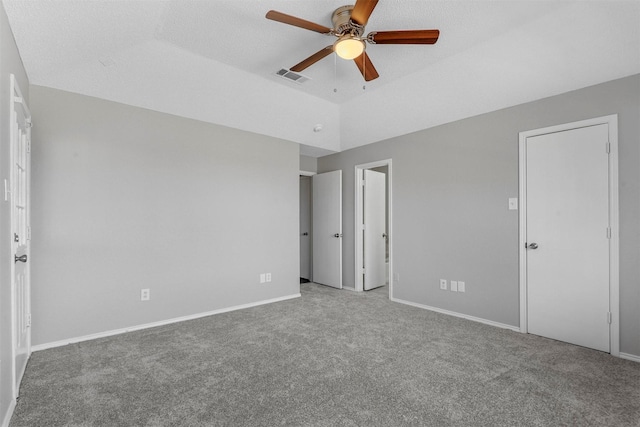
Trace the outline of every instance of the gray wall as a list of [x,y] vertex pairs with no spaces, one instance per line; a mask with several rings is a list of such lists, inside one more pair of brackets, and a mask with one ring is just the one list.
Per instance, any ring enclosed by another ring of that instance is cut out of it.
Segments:
[[[344,284],[353,287],[354,277],[353,243],[354,165],[389,158],[393,158],[393,219],[394,271],[401,275],[395,286],[394,297],[515,326],[519,324],[518,248],[518,212],[506,210],[508,197],[518,197],[518,132],[612,114],[619,114],[620,254],[621,352],[640,356],[640,138],[640,74],[560,95],[447,124],[318,159],[318,172],[343,169]],[[466,293],[443,292],[439,290],[439,278],[466,281]]]
[[[299,293],[298,187],[299,153],[295,143],[39,86],[31,86],[31,103],[34,120],[32,157],[33,167],[33,265],[33,341],[35,345],[290,295]],[[151,301],[140,302],[140,289],[150,287]],[[259,273],[272,273],[272,283],[259,284]]]
[[311,172],[316,172],[317,170],[317,158],[301,155],[300,156],[300,171]]
[[[12,366],[11,353],[11,268],[12,258],[11,249],[10,204],[2,198],[0,202],[0,254],[0,423],[4,420],[12,400],[11,375]],[[10,73],[15,75],[24,97],[29,98],[29,83],[10,28],[4,7],[0,3],[0,184],[10,176],[10,120]]]

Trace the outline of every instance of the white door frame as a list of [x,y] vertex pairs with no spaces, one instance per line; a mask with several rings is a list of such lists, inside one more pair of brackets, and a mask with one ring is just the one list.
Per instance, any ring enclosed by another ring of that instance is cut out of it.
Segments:
[[610,283],[610,305],[609,310],[611,314],[610,329],[610,353],[614,356],[620,356],[619,345],[620,319],[619,308],[619,228],[618,173],[618,115],[610,115],[602,117],[554,126],[522,132],[519,133],[519,268],[520,308],[520,332],[528,333],[527,292],[527,260],[525,246],[526,238],[527,188],[526,175],[526,140],[530,137],[604,124],[608,124],[610,150],[609,157],[609,214],[611,231],[610,248],[610,271],[609,275]]
[[[10,201],[11,207],[11,252],[12,258],[10,262],[11,270],[11,362],[13,399],[18,398],[17,382],[25,372],[17,372],[16,359],[17,349],[16,314],[18,310],[16,303],[15,272],[15,263],[12,256],[16,254],[16,244],[13,238],[13,234],[16,229],[14,207],[17,184],[14,180],[16,164],[15,140],[18,136],[17,117],[17,108],[21,109],[25,116],[25,120],[29,126],[27,130],[28,144],[30,144],[30,134],[31,114],[14,75],[10,74],[10,94],[11,98],[10,119],[10,163],[11,161],[9,184],[5,183],[5,201]],[[29,260],[24,267],[26,271],[27,289],[26,302],[28,309],[28,318],[26,343],[28,360],[31,354],[31,335],[30,320],[31,316],[30,275],[31,253],[28,245],[26,254]],[[26,228],[27,234],[26,239],[30,241],[30,184],[29,175],[30,171],[29,148],[27,148],[27,158],[25,167],[27,168],[26,191]]]
[[393,239],[392,202],[393,198],[392,193],[392,158],[379,161],[356,165],[355,168],[355,221],[354,226],[355,234],[355,263],[354,267],[355,273],[355,291],[364,291],[364,286],[361,267],[363,264],[363,238],[362,231],[358,225],[363,223],[363,170],[386,166],[388,167],[387,173],[388,215],[388,229],[389,271],[388,276],[389,286],[389,298],[393,300]]

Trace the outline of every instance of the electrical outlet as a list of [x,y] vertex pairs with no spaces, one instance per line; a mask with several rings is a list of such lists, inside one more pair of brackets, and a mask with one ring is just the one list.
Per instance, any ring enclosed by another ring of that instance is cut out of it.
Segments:
[[451,283],[450,290],[453,292],[458,292],[458,282],[452,280]]
[[447,280],[443,279],[440,279],[440,289],[443,290],[447,290]]
[[140,297],[141,301],[149,301],[150,299],[150,289],[141,289],[141,292]]
[[272,277],[271,273],[267,273],[265,274],[266,282],[271,282],[272,278]]
[[400,275],[397,271],[396,273],[394,273],[395,278],[395,282],[396,284],[400,282]]
[[265,283],[266,281],[266,274],[262,273],[261,273],[259,277],[260,283]]
[[466,292],[465,282],[461,281],[458,281],[458,292]]

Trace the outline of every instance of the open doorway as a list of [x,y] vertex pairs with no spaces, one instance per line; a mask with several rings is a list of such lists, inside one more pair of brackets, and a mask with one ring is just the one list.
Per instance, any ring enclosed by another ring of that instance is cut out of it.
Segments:
[[300,186],[299,200],[300,206],[299,210],[300,238],[300,283],[306,283],[312,280],[312,199],[312,177],[309,175],[301,175],[299,176]]
[[355,166],[355,172],[356,184],[355,201],[356,231],[355,235],[356,261],[355,276],[356,291],[363,291],[387,286],[389,290],[389,297],[392,297],[393,282],[392,243],[392,163],[391,159]]
[[300,172],[300,274],[301,284],[310,281],[342,290],[342,170],[337,170],[319,174]]

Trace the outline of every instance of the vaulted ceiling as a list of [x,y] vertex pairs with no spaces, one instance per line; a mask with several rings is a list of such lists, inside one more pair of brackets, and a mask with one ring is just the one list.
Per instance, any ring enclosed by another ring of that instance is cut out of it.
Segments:
[[344,0],[293,1],[289,0],[128,0],[2,0],[31,83],[92,96],[290,140],[302,144],[301,153],[316,156],[352,148],[448,122],[580,88],[640,72],[640,1],[597,1],[379,0],[365,30],[439,29],[442,35],[435,45],[367,45],[367,52],[381,77],[366,84],[354,63],[331,55],[301,72],[310,80],[300,84],[278,77],[276,71],[290,67],[333,42],[333,37],[265,19],[265,14],[272,9],[331,27],[331,12],[344,4]]

